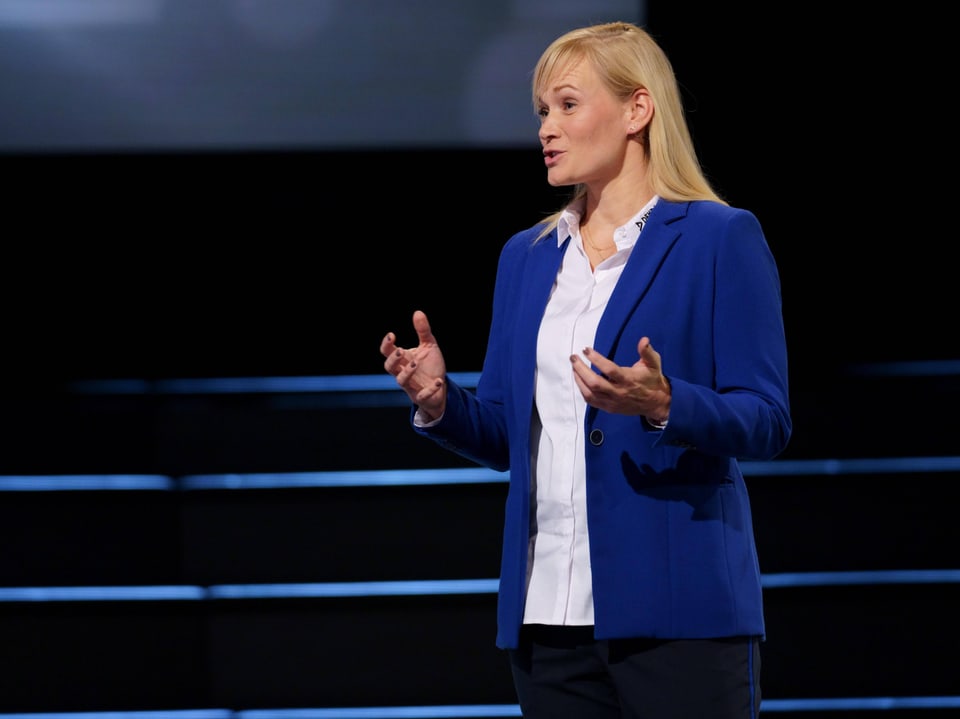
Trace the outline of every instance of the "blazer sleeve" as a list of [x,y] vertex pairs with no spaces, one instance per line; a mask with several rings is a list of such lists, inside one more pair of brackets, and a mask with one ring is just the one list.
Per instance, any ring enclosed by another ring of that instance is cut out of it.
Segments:
[[[789,400],[788,369],[780,280],[775,260],[756,217],[746,210],[726,208],[718,218],[717,231],[708,233],[717,238],[712,255],[712,307],[704,307],[702,311],[712,313],[711,346],[703,349],[712,353],[712,382],[670,374],[670,357],[664,357],[665,371],[672,385],[670,420],[656,442],[695,448],[704,453],[748,459],[771,459],[785,448],[792,432]],[[695,342],[698,338],[689,336],[688,341]]]

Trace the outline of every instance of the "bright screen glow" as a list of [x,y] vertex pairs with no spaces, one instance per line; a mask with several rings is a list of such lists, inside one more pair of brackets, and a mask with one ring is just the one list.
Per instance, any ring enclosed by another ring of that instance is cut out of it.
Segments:
[[618,19],[643,23],[643,0],[147,0],[1,0],[0,17],[0,151],[35,151],[249,149],[321,149],[522,147],[536,145],[536,120],[530,100],[529,81],[535,60],[553,37],[581,24]]

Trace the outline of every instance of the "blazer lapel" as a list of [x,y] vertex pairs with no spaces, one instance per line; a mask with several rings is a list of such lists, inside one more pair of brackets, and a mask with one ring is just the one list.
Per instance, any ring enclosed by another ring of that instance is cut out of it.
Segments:
[[594,348],[605,356],[612,357],[620,340],[626,322],[646,293],[662,262],[681,233],[672,223],[686,214],[688,203],[669,202],[661,199],[654,208],[641,233],[599,323],[595,339]]

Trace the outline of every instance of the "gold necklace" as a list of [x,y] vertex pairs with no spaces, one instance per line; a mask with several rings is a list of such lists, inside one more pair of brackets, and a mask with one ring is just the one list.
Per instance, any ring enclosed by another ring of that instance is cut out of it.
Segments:
[[588,233],[586,225],[580,225],[581,235],[586,241],[591,248],[600,255],[601,259],[605,259],[605,252],[608,252],[610,250],[604,250],[598,247],[591,239]]

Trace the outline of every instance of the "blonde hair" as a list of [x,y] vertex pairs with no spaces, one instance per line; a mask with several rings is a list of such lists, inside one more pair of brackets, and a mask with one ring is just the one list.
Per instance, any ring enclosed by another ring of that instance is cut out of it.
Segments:
[[[554,40],[546,49],[535,66],[532,85],[534,111],[539,110],[540,98],[550,83],[577,62],[586,59],[593,64],[602,81],[616,97],[626,101],[637,88],[645,88],[651,97],[654,109],[653,115],[642,137],[648,161],[649,178],[653,191],[662,198],[675,201],[708,200],[727,204],[713,188],[702,170],[685,118],[680,92],[672,66],[667,56],[648,32],[636,25],[624,22],[610,22],[572,30]],[[545,226],[538,239],[548,233],[557,225],[562,209],[543,219]],[[586,195],[586,186],[576,185],[569,205]]]

